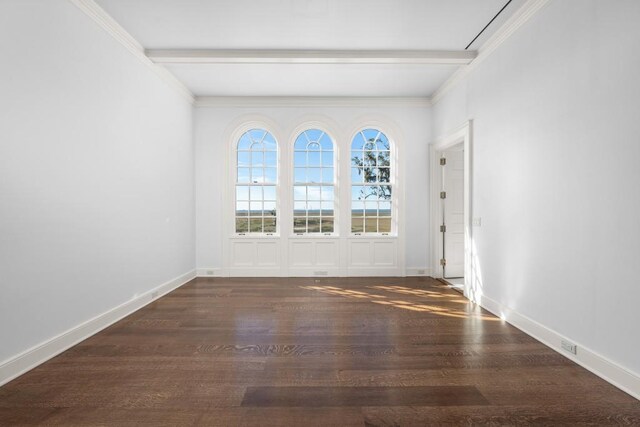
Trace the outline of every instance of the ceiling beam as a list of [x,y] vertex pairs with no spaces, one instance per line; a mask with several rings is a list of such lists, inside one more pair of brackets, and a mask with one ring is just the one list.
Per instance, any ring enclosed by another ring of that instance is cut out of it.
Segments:
[[160,64],[257,64],[400,64],[428,64],[461,65],[470,63],[477,55],[477,51],[387,50],[263,50],[193,49],[148,49],[145,53],[154,62]]

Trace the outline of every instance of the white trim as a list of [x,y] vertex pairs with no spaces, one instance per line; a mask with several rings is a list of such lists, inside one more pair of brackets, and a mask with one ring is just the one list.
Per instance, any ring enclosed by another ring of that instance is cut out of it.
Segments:
[[409,277],[426,277],[431,276],[432,272],[432,269],[428,267],[424,266],[425,267],[407,267],[405,271],[406,276]]
[[145,53],[154,63],[167,64],[311,64],[424,64],[457,65],[470,63],[478,54],[474,51],[426,50],[333,50],[251,49],[149,49]]
[[93,0],[68,0],[74,5],[92,19],[102,28],[123,46],[138,58],[171,87],[178,91],[188,102],[193,103],[195,98],[189,89],[169,71],[162,67],[157,65],[146,56],[143,46],[103,9]]
[[142,294],[135,297],[128,301],[105,312],[74,327],[1,363],[0,368],[0,386],[14,379],[104,329],[186,283],[196,277],[196,271],[192,270]]
[[212,267],[208,268],[198,268],[196,271],[196,277],[228,277],[228,275],[222,268],[216,267]]
[[482,307],[554,350],[635,398],[640,400],[640,375],[632,372],[581,344],[577,343],[577,354],[570,353],[562,349],[561,340],[575,341],[519,313],[484,295],[478,295],[479,302]]
[[442,246],[439,241],[441,236],[439,228],[442,222],[442,212],[438,209],[441,201],[439,196],[442,183],[442,178],[438,154],[462,142],[464,151],[464,222],[465,226],[464,237],[465,252],[464,257],[464,267],[465,271],[464,278],[464,293],[468,298],[472,279],[474,275],[472,263],[471,245],[472,239],[472,208],[471,189],[472,183],[471,179],[472,167],[472,121],[467,121],[447,135],[438,139],[430,145],[431,187],[430,191],[431,217],[431,239],[432,269],[433,277],[442,279],[442,272],[439,263],[442,256]]
[[387,107],[430,107],[431,101],[426,97],[354,97],[332,96],[313,96],[309,97],[303,96],[199,96],[195,98],[195,107],[202,107],[223,108],[234,107],[245,108],[268,107],[359,107],[364,108],[368,107],[372,108]]
[[448,78],[433,94],[431,98],[432,103],[435,104],[441,100],[447,92],[463,80],[481,63],[495,50],[501,45],[551,0],[527,0],[525,4],[517,10],[478,50],[477,56],[467,65],[461,67]]

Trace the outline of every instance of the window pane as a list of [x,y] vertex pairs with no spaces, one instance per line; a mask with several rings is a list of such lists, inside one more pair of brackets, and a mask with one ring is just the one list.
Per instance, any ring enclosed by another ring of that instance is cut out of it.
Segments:
[[332,217],[323,217],[321,220],[321,232],[326,233],[330,233],[334,232],[334,218]]
[[247,151],[241,151],[239,152],[238,153],[238,166],[242,166],[245,167],[250,166],[251,158],[251,153]]
[[294,173],[294,182],[299,183],[305,183],[307,182],[306,173],[306,168],[295,168]]
[[391,231],[391,218],[389,217],[380,217],[378,221],[378,232],[383,233],[390,233]]
[[320,141],[319,141],[323,151],[328,151],[333,149],[333,144],[331,139],[326,133],[321,137]]
[[263,168],[252,168],[251,171],[251,182],[254,183],[260,183],[264,182],[264,175]]
[[362,159],[363,165],[367,167],[376,166],[376,152],[369,151],[365,151]]
[[322,162],[322,166],[328,167],[326,166],[332,167],[333,165],[333,160],[334,156],[332,151],[324,151],[323,153],[322,151],[322,156],[321,160]]
[[267,233],[275,233],[276,231],[276,218],[272,217],[270,218],[265,218],[264,221],[264,232]]
[[360,168],[355,167],[351,168],[351,179],[352,183],[359,183],[363,182],[362,173],[363,175],[363,173],[361,168]]
[[354,233],[359,233],[364,232],[364,219],[362,218],[352,218],[352,224],[351,231]]
[[294,200],[299,201],[306,201],[306,186],[294,186]]
[[249,186],[236,186],[236,200],[249,200]]
[[379,215],[382,216],[391,216],[391,202],[387,202],[383,201],[379,203]]
[[309,151],[308,154],[308,165],[311,166],[320,166],[320,162],[321,156],[320,152],[316,151]]
[[332,186],[323,186],[321,189],[321,199],[325,201],[333,201],[334,199],[334,187]]
[[301,134],[296,140],[294,145],[294,149],[297,150],[302,150],[300,151],[306,150],[306,147],[308,143],[308,141],[304,134]]
[[264,215],[267,216],[276,216],[276,203],[274,202],[264,202],[263,207]]
[[377,217],[378,213],[377,212],[377,202],[371,202],[367,201],[365,204],[365,216],[368,217]]
[[262,203],[261,201],[257,202],[252,201],[251,203],[250,201],[250,216],[262,216]]
[[247,150],[249,149],[251,144],[251,140],[247,132],[239,139],[237,149],[240,150]]
[[309,216],[319,216],[320,214],[320,209],[321,205],[319,201],[308,201],[307,204],[307,211]]
[[264,178],[264,182],[267,183],[276,183],[277,181],[277,170],[278,169],[269,167],[264,169],[265,176]]
[[358,201],[353,201],[352,204],[352,216],[363,216],[364,214],[364,202]]
[[378,232],[377,223],[377,218],[365,218],[365,232],[370,233],[376,233]]
[[330,183],[334,182],[334,170],[333,168],[325,167],[326,168],[322,168],[322,182],[326,183]]
[[352,150],[362,150],[366,140],[360,131],[359,133],[355,135],[352,141]]
[[306,202],[294,202],[294,216],[306,216]]
[[388,185],[380,185],[378,193],[379,193],[378,198],[381,200],[391,200],[392,191],[392,187]]
[[321,187],[319,186],[308,186],[307,189],[307,199],[310,201],[319,201],[321,198]]
[[262,224],[262,218],[249,218],[249,232],[256,232],[261,233],[263,229]]
[[236,202],[236,216],[247,216],[248,214],[249,206],[249,202],[244,202],[240,201],[242,202]]
[[378,182],[390,182],[390,169],[388,168],[378,168],[377,174],[378,178]]
[[308,168],[307,171],[307,182],[312,183],[320,183],[321,181],[321,169],[319,168]]
[[333,202],[324,202],[324,200],[321,204],[321,216],[333,216],[334,208]]
[[308,232],[311,233],[319,233],[320,231],[320,218],[318,217],[309,217],[308,220]]
[[276,199],[276,187],[274,186],[263,186],[264,200],[271,201],[275,201]]
[[363,153],[360,151],[352,151],[351,156],[351,165],[357,167],[359,167],[363,165]]
[[299,167],[303,167],[307,166],[306,153],[306,151],[296,151],[294,154],[294,166]]
[[265,166],[272,167],[274,168],[277,167],[277,152],[273,151],[268,151],[270,152],[265,152],[264,157]]
[[264,165],[264,153],[260,151],[253,151],[251,154],[251,164],[253,167],[262,166]]
[[352,200],[364,200],[364,196],[365,194],[364,192],[365,186],[353,185],[352,188]]
[[262,141],[264,150],[267,151],[277,151],[277,147],[276,142],[274,138],[271,134],[267,133]]
[[237,173],[238,173],[237,178],[237,182],[240,183],[249,183],[250,181],[250,169],[248,168],[238,168]]
[[236,232],[240,233],[244,233],[248,232],[248,219],[246,218],[236,218]]
[[313,141],[311,142],[318,141],[324,134],[324,132],[318,129],[309,129],[304,132],[309,141]]
[[378,153],[378,166],[390,166],[390,151],[382,151]]
[[250,189],[250,199],[256,201],[260,201],[263,199],[262,192],[262,187],[260,186],[251,186]]
[[297,233],[306,233],[306,218],[304,217],[302,218],[294,218],[294,232]]
[[376,169],[371,167],[365,167],[363,170],[364,183],[375,183],[377,182]]

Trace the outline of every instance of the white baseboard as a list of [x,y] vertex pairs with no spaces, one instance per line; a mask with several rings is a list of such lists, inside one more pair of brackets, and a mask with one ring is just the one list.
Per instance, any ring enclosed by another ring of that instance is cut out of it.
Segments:
[[431,268],[425,267],[407,267],[405,271],[407,277],[411,277],[415,276],[422,277],[431,276],[432,270],[431,272]]
[[[480,305],[497,316],[502,318],[512,325],[519,329],[576,363],[635,398],[640,400],[640,375],[627,370],[612,361],[567,337],[513,310],[486,296],[481,296]],[[573,354],[562,349],[561,345],[562,339],[577,344],[577,354]]]
[[171,280],[93,318],[9,359],[0,364],[0,386],[14,379],[102,330],[125,317],[184,284],[196,277],[196,271],[193,270]]
[[228,277],[228,274],[225,274],[223,270],[221,268],[215,267],[212,267],[208,268],[198,268],[196,271],[197,277]]

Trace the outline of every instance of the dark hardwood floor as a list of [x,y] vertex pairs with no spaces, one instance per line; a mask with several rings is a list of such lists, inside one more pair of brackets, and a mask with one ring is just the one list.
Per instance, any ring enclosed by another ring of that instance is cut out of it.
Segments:
[[290,279],[197,279],[0,388],[0,425],[131,425],[276,426],[493,425],[640,425],[640,402],[490,314],[473,305],[438,281],[426,278]]

